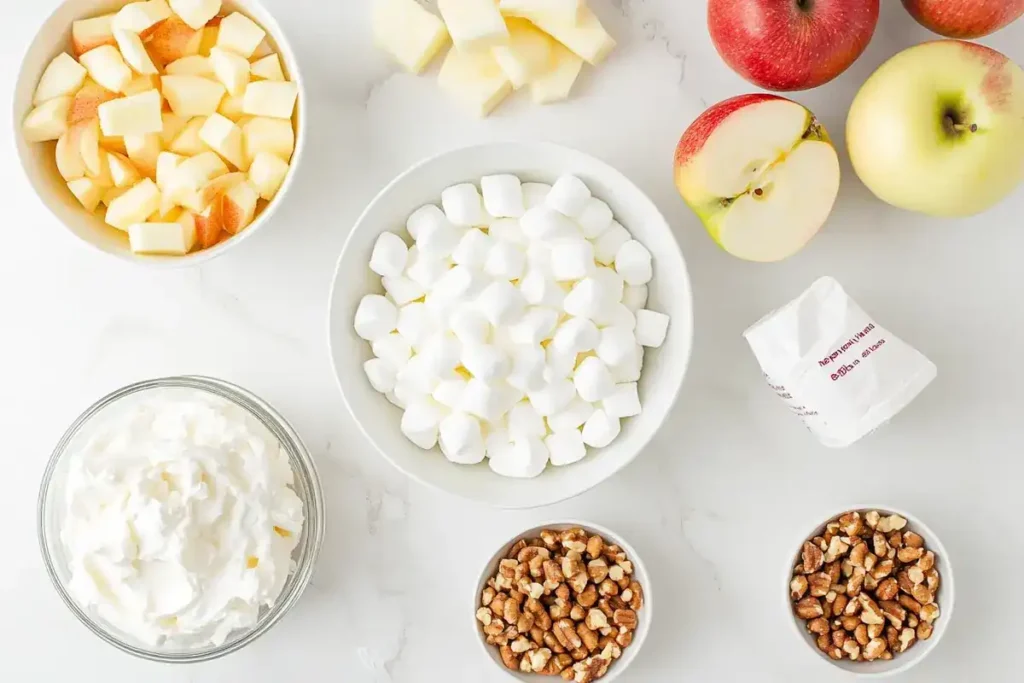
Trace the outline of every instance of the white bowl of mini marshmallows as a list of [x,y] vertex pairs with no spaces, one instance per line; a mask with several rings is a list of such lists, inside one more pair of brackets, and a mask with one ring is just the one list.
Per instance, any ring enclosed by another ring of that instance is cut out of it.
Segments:
[[548,144],[500,143],[454,150],[414,166],[383,190],[360,217],[338,261],[330,304],[330,344],[334,369],[346,403],[363,432],[387,459],[412,478],[459,496],[505,508],[537,507],[572,497],[600,483],[636,457],[664,421],[681,387],[692,347],[692,299],[686,266],[672,232],[655,205],[624,176],[600,161],[576,151]]

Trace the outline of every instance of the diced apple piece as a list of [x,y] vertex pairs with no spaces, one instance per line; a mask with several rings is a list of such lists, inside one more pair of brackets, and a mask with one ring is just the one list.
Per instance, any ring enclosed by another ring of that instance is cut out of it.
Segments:
[[244,181],[233,186],[221,195],[220,201],[213,204],[213,212],[220,211],[220,222],[222,229],[230,234],[236,234],[252,223],[259,198],[259,193],[248,180]]
[[453,48],[448,53],[441,67],[438,78],[439,86],[477,116],[486,116],[513,91],[512,85],[490,52],[480,52],[470,55]]
[[372,26],[374,41],[376,45],[387,52],[402,66],[411,73],[420,73],[435,56],[448,39],[448,30],[440,19],[413,0],[374,0],[372,11]]
[[155,178],[157,160],[161,152],[161,136],[157,133],[150,133],[146,134],[133,134],[124,136],[125,144],[128,156],[139,172],[151,178]]
[[294,150],[295,136],[291,121],[261,117],[257,117],[245,122],[242,126],[246,157],[251,161],[262,152],[270,153],[289,163]]
[[138,171],[129,159],[117,154],[106,153],[111,178],[115,187],[129,187],[137,183],[141,178]]
[[103,45],[116,45],[112,30],[113,13],[88,19],[73,21],[71,30],[72,36],[72,50],[75,57],[79,57],[83,54]]
[[139,35],[134,32],[122,29],[114,29],[115,39],[125,62],[138,73],[145,75],[158,73],[157,69],[147,52]]
[[229,95],[222,100],[217,112],[233,121],[237,122],[245,115],[243,109],[243,97],[233,97]]
[[532,101],[537,104],[546,104],[566,100],[582,68],[583,59],[557,42],[553,42],[551,50],[551,56],[548,70],[530,81],[529,85]]
[[68,114],[68,125],[73,126],[79,122],[98,117],[98,107],[103,103],[118,98],[117,94],[104,88],[88,77],[83,85],[73,97]]
[[218,177],[209,182],[199,193],[199,206],[204,209],[212,205],[218,198],[234,186],[247,180],[247,174],[240,172],[233,172]]
[[562,21],[575,24],[580,21],[585,5],[585,0],[500,0],[499,9],[503,15],[515,17],[529,17],[532,13],[543,12],[556,17]]
[[202,34],[198,54],[207,57],[210,55],[212,48],[216,46],[219,34],[219,26],[208,25],[200,31]]
[[573,23],[556,13],[545,11],[524,12],[523,15],[541,29],[589,63],[595,65],[603,61],[616,45],[615,41],[607,32],[595,14],[587,6],[580,9],[577,22]]
[[182,161],[172,175],[171,185],[189,192],[198,193],[213,179],[228,173],[228,168],[216,153],[211,151],[200,154]]
[[295,106],[298,90],[297,84],[291,82],[260,81],[249,83],[245,90],[243,105],[243,112],[247,115],[290,119]]
[[261,152],[253,159],[249,169],[249,180],[257,190],[262,198],[268,201],[272,200],[281,186],[289,170],[289,165],[274,154]]
[[284,81],[285,77],[281,65],[280,58],[275,52],[252,63],[250,69],[252,77],[265,80]]
[[44,71],[37,86],[33,99],[33,104],[38,105],[53,98],[74,95],[84,83],[88,71],[67,53],[61,53],[51,61]]
[[143,33],[160,22],[170,17],[173,13],[165,0],[149,0],[147,1],[129,3],[116,13],[112,21],[112,27],[114,31],[125,30],[139,34]]
[[91,178],[85,177],[69,180],[67,183],[69,189],[87,211],[92,212],[97,208],[101,201],[105,190],[99,186]]
[[[99,141],[100,137],[100,130],[96,119],[81,123],[71,130],[71,140],[77,140],[80,155],[88,175],[95,177],[102,176],[105,168],[103,164],[105,153],[100,147]],[[107,182],[104,186],[109,186],[113,182]]]
[[250,19],[239,12],[234,12],[221,20],[217,42],[217,46],[235,53],[249,59],[264,40],[266,32]]
[[200,139],[208,146],[219,154],[226,160],[240,170],[246,170],[248,166],[244,153],[243,136],[242,130],[234,122],[219,114],[215,113],[208,117],[199,132]]
[[72,100],[69,95],[48,100],[31,111],[24,120],[22,130],[27,142],[40,142],[59,139],[68,129],[68,114]]
[[184,222],[136,223],[131,225],[127,228],[130,247],[133,253],[184,255],[190,251],[196,242],[196,234],[194,222],[188,223]]
[[457,49],[465,53],[488,51],[493,46],[505,43],[508,39],[508,33],[505,23],[494,0],[438,0],[438,8]]
[[120,93],[133,78],[133,73],[123,59],[121,54],[115,46],[109,45],[103,45],[84,54],[80,57],[80,62],[88,71],[89,76],[100,85],[108,90]]
[[209,147],[204,144],[199,136],[199,132],[206,121],[206,117],[194,117],[188,121],[180,133],[168,147],[169,151],[184,156],[194,156],[209,151]]
[[105,218],[106,222],[113,227],[122,230],[127,230],[130,225],[143,221],[160,207],[160,193],[155,183],[149,177],[144,179],[115,199],[108,206]]
[[191,28],[176,15],[172,15],[151,28],[148,35],[144,36],[144,42],[151,57],[159,64],[165,65],[187,56],[199,54],[203,33]]
[[98,107],[99,120],[104,135],[108,136],[136,134],[159,133],[163,127],[161,112],[162,99],[158,90],[150,90],[142,93],[105,102]]
[[229,95],[233,97],[242,96],[250,79],[250,64],[244,57],[219,47],[215,47],[211,52],[209,60],[217,80],[224,85]]
[[171,182],[175,171],[185,158],[177,154],[165,151],[160,153],[157,158],[155,179],[158,186],[162,191],[171,186]]
[[85,176],[86,172],[84,161],[82,160],[77,138],[71,130],[61,135],[57,141],[55,151],[56,164],[59,172],[64,179],[68,181]]
[[162,128],[160,134],[163,147],[167,149],[184,129],[189,120],[176,115],[171,112],[162,112]]
[[128,96],[137,94],[156,89],[159,93],[160,81],[159,75],[138,75],[124,87],[123,94]]
[[222,0],[169,0],[171,10],[192,28],[197,29],[203,28],[221,10]]
[[181,207],[176,206],[172,206],[165,211],[164,212],[163,207],[155,212],[146,222],[177,222],[184,214],[192,215]]
[[182,117],[208,116],[216,112],[221,100],[226,92],[224,86],[217,82],[203,77],[175,75],[162,77],[163,93],[174,113]]
[[125,146],[123,137],[119,136],[104,136],[101,131],[100,144],[105,150],[127,156],[127,151]]
[[110,204],[119,197],[126,193],[126,192],[132,188],[127,187],[123,188],[111,187],[104,190],[104,191],[101,201],[105,206],[109,207]]
[[165,71],[166,75],[187,75],[200,76],[213,79],[215,75],[213,68],[208,58],[198,55],[191,55],[177,60],[167,65]]
[[508,44],[492,47],[492,54],[513,86],[518,89],[547,70],[550,62],[552,40],[528,21],[516,18],[509,18],[507,24],[510,38]]

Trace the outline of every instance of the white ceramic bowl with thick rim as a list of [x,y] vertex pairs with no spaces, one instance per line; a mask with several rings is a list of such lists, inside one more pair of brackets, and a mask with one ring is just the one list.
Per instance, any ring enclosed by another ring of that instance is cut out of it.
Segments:
[[[936,534],[917,517],[903,510],[885,505],[855,505],[835,511],[802,536],[786,570],[783,594],[785,608],[794,633],[806,646],[817,660],[830,666],[861,677],[882,678],[905,672],[923,660],[938,644],[945,632],[953,613],[955,598],[955,586],[953,569],[947,551]],[[823,533],[827,524],[848,511],[857,511],[863,514],[871,509],[887,514],[898,514],[909,522],[906,528],[919,534],[924,540],[925,548],[934,552],[936,557],[936,567],[940,576],[940,584],[936,600],[941,616],[933,623],[933,634],[928,640],[918,641],[909,649],[887,661],[877,660],[873,662],[842,660],[833,660],[818,649],[813,635],[807,629],[806,622],[795,614],[789,590],[795,564],[800,561],[803,544],[808,540]]]
[[[529,508],[551,504],[578,495],[612,476],[640,453],[665,420],[679,393],[691,354],[693,321],[691,290],[686,265],[672,230],[653,202],[635,185],[611,166],[582,152],[551,144],[506,142],[456,149],[415,165],[384,188],[363,213],[350,234],[337,265],[329,305],[329,344],[334,371],[346,404],[363,433],[390,463],[417,481],[464,498],[504,508]],[[648,307],[672,316],[667,336],[661,349],[646,349],[640,388],[643,414],[623,420],[621,435],[606,448],[591,451],[584,460],[567,467],[550,467],[535,479],[511,479],[494,474],[486,463],[468,467],[449,463],[437,448],[427,452],[412,444],[400,431],[401,410],[372,388],[361,366],[372,356],[369,344],[354,333],[353,318],[360,299],[368,293],[383,293],[380,280],[367,266],[374,243],[382,231],[394,231],[411,243],[404,226],[409,215],[423,204],[439,204],[442,189],[465,181],[477,183],[484,174],[513,173],[528,181],[551,183],[565,173],[579,176],[597,197],[607,202],[620,222],[654,254],[654,279],[650,282]]]
[[536,674],[510,671],[502,662],[497,648],[487,644],[480,623],[476,618],[476,611],[480,606],[481,594],[488,581],[497,571],[499,563],[518,540],[537,537],[542,530],[550,529],[559,531],[579,527],[591,534],[598,534],[608,543],[614,543],[623,549],[633,566],[633,577],[643,588],[643,605],[637,613],[638,623],[632,643],[624,649],[621,657],[610,666],[605,676],[600,679],[604,683],[610,683],[625,671],[638,654],[650,630],[653,612],[654,593],[647,570],[639,554],[622,536],[598,524],[577,520],[564,520],[538,525],[517,534],[500,547],[483,566],[477,581],[471,603],[468,608],[467,621],[471,621],[476,640],[489,660],[509,677],[525,683],[533,683],[554,679]]
[[123,232],[104,224],[102,204],[94,214],[89,214],[68,189],[56,166],[53,143],[30,143],[25,141],[21,132],[22,122],[32,108],[32,98],[41,75],[51,60],[62,51],[70,52],[70,34],[72,21],[113,12],[127,4],[129,0],[65,0],[43,23],[24,55],[13,95],[13,124],[17,151],[27,178],[42,202],[67,229],[84,242],[119,258],[151,267],[185,267],[205,262],[220,255],[251,235],[268,222],[286,196],[302,158],[305,141],[305,108],[306,96],[297,60],[284,32],[270,13],[258,0],[224,0],[222,14],[239,11],[251,18],[266,31],[268,43],[280,56],[287,77],[297,84],[299,93],[293,123],[296,132],[295,149],[290,163],[291,169],[278,193],[249,226],[236,235],[212,247],[181,256],[142,255],[132,253]]

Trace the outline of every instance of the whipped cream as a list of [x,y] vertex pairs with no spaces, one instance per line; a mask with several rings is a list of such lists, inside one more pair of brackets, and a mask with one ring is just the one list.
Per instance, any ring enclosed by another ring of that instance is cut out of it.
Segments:
[[126,634],[150,646],[187,649],[222,644],[233,630],[253,628],[262,607],[274,605],[294,567],[291,555],[300,538],[304,520],[303,504],[292,488],[293,474],[287,456],[276,437],[245,409],[221,397],[196,389],[180,387],[147,390],[111,405],[93,418],[80,435],[82,446],[69,452],[62,539],[71,575],[67,587],[74,600]]

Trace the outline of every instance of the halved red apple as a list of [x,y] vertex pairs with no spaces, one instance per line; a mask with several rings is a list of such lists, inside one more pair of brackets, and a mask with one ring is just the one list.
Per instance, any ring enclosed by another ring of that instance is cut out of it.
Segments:
[[693,122],[681,139],[675,155],[675,181],[680,194],[703,223],[713,239],[726,251],[745,260],[765,262],[781,260],[799,251],[820,229],[831,211],[838,192],[840,176],[839,158],[825,129],[807,108],[786,98],[762,93],[730,98],[711,107]]

